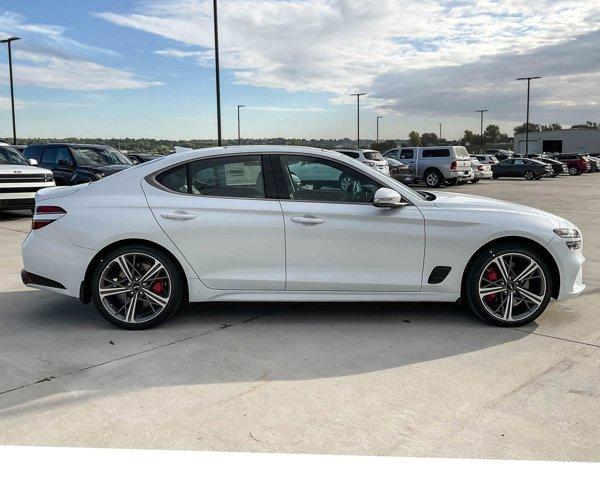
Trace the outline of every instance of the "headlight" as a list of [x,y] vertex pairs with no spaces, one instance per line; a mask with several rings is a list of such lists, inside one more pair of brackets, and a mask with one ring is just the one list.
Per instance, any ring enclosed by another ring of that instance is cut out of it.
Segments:
[[47,183],[48,182],[53,180],[53,174],[51,173],[46,173],[48,174],[44,174],[44,179]]
[[563,238],[580,238],[580,233],[577,229],[571,228],[558,228],[553,230],[555,234]]

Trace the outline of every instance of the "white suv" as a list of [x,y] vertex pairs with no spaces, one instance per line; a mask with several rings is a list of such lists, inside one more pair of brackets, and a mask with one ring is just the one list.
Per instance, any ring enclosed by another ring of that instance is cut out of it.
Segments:
[[387,175],[389,175],[389,164],[378,151],[366,149],[336,149],[336,151],[357,160],[378,171]]
[[4,142],[0,142],[0,210],[8,210],[33,209],[35,193],[42,188],[55,186],[52,171],[33,166],[16,150]]

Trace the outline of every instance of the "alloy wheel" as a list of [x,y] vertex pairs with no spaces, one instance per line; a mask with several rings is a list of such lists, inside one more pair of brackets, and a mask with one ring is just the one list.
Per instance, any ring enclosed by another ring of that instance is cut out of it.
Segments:
[[484,307],[494,318],[506,322],[518,322],[527,318],[534,314],[543,303],[546,295],[547,285],[545,274],[540,265],[532,258],[527,255],[519,253],[505,253],[496,257],[488,263],[481,273],[478,286],[479,296]]
[[437,186],[439,182],[439,178],[437,174],[434,172],[430,172],[426,177],[426,184],[431,187],[433,187]]
[[107,311],[117,320],[129,323],[141,323],[150,321],[162,312],[170,301],[172,282],[166,267],[156,258],[146,253],[136,252],[121,254],[109,262],[103,270],[99,278],[98,291],[100,300]]

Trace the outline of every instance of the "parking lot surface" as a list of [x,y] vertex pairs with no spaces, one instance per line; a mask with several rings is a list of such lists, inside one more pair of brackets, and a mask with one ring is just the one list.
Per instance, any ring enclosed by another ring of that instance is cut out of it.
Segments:
[[574,222],[583,229],[586,291],[576,299],[553,304],[537,322],[523,328],[505,329],[487,326],[455,304],[198,304],[185,306],[171,321],[154,330],[138,332],[121,331],[106,323],[91,305],[83,306],[76,300],[24,287],[20,281],[20,245],[29,229],[30,218],[23,213],[0,213],[0,444],[383,455],[521,459],[600,460],[600,173],[530,182],[505,179],[455,187],[453,191],[495,197],[548,210]]

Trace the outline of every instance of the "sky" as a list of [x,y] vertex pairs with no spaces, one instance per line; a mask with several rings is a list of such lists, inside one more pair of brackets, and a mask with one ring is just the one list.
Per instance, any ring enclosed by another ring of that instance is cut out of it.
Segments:
[[[245,105],[241,112],[243,137],[339,138],[356,136],[356,100],[349,93],[366,92],[361,101],[361,138],[375,138],[376,115],[380,115],[380,138],[406,138],[410,130],[441,132],[445,138],[459,138],[465,129],[480,130],[477,109],[489,109],[484,124],[495,123],[508,133],[525,119],[526,85],[515,78],[536,75],[544,77],[532,82],[531,122],[569,124],[600,120],[600,0],[219,0],[219,21],[223,136],[229,138],[237,137],[237,104]],[[212,0],[0,0],[0,37],[20,36],[12,46],[18,133],[19,137],[140,137],[178,139],[216,138],[216,118]],[[11,136],[10,95],[6,45],[0,45],[0,138]]]

